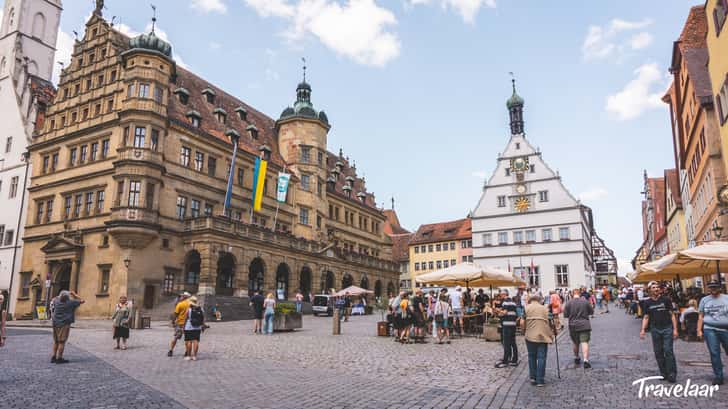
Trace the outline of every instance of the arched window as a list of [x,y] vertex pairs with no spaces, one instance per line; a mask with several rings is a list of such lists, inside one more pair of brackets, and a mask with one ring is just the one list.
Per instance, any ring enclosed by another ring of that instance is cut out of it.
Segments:
[[251,263],[249,269],[249,283],[248,287],[249,291],[249,297],[256,293],[255,292],[263,290],[264,284],[264,265],[263,260],[259,258],[255,258]]
[[359,286],[360,288],[368,290],[369,288],[369,281],[366,275],[365,273],[360,280],[360,284]]
[[39,12],[34,15],[33,19],[32,28],[32,36],[40,39],[44,39],[46,20],[45,16]]
[[304,297],[304,301],[312,301],[309,295],[312,289],[312,282],[311,284],[312,278],[311,269],[305,265],[301,270],[300,275],[299,284],[299,288]]
[[11,8],[9,13],[8,16],[8,28],[9,30],[13,28],[15,16],[15,12],[14,8]]
[[342,278],[342,289],[348,288],[349,287],[353,285],[353,278],[349,273],[345,273],[343,277]]
[[288,290],[289,272],[289,268],[287,264],[281,263],[278,267],[276,273],[276,298],[280,300],[288,300]]
[[382,284],[381,280],[376,280],[375,285],[374,291],[376,297],[381,297],[382,295]]

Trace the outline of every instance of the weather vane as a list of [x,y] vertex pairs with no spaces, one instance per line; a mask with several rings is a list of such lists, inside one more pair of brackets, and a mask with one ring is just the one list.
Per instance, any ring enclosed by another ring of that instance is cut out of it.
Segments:
[[515,92],[515,76],[513,72],[509,72],[509,74],[512,78],[512,83],[514,94]]
[[305,57],[302,57],[301,59],[303,63],[303,82],[306,82],[306,69],[307,69],[306,65],[306,61]]
[[152,26],[151,32],[154,33],[155,29],[156,20],[156,6],[152,4],[150,4],[153,11]]

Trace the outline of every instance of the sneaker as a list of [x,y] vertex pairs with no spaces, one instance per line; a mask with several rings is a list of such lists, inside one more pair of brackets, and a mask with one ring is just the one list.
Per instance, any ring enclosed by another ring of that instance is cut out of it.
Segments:
[[169,350],[167,354],[168,357],[172,357],[173,355],[173,351],[171,350]]
[[590,369],[592,367],[590,363],[590,362],[585,360],[583,365],[584,369]]
[[530,382],[532,385],[536,385],[536,381],[535,378],[530,378]]
[[54,356],[52,356],[51,361],[51,363],[56,363],[57,361],[56,357]]
[[510,366],[514,367],[518,366],[519,362],[517,361],[513,361],[515,362],[511,362],[510,365]]
[[192,360],[191,359],[191,357],[187,356],[186,355],[183,359],[186,361]]
[[56,364],[64,364],[69,363],[69,361],[65,359],[61,358],[60,359],[56,359]]
[[195,357],[194,355],[191,359],[192,361],[196,361],[197,359],[196,355]]
[[504,362],[500,362],[495,365],[495,368],[504,368],[508,366],[508,364]]
[[536,384],[536,387],[543,387],[546,385],[543,383],[538,383],[540,384]]
[[669,374],[665,379],[670,383],[676,383],[676,375],[674,374]]
[[712,381],[712,385],[722,385],[724,384],[724,380],[721,378],[716,378]]
[[581,361],[579,357],[575,357],[577,358],[574,358],[574,364],[576,365],[580,365]]

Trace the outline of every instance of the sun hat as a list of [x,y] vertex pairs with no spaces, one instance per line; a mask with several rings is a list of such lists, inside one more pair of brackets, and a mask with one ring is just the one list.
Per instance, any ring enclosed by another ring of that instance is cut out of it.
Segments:
[[707,287],[711,288],[712,287],[721,287],[721,285],[719,281],[715,280],[711,280],[707,285]]
[[198,301],[197,297],[193,296],[192,295],[189,299],[189,303],[192,305],[197,305]]

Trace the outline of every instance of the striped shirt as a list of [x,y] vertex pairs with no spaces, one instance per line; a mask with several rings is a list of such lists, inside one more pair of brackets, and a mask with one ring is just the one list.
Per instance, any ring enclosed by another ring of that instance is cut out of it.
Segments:
[[517,307],[516,303],[510,300],[502,301],[501,308],[507,312],[501,318],[501,326],[516,326],[517,312]]

